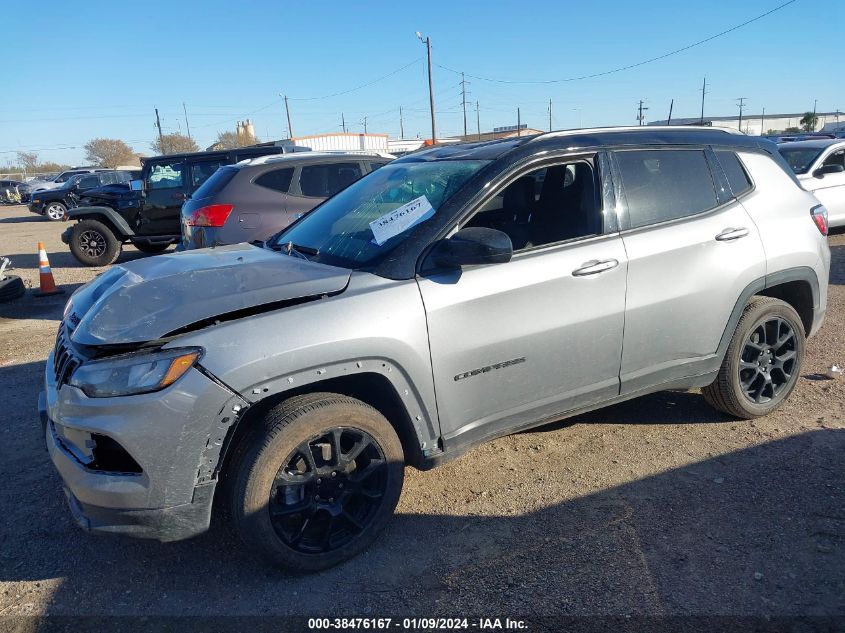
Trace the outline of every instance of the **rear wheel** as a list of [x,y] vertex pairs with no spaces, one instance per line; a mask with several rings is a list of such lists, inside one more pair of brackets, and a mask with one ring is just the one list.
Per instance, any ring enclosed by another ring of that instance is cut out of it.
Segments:
[[748,419],[765,415],[777,408],[790,394],[798,379],[805,351],[805,336],[802,322],[798,314],[789,304],[777,299],[766,297],[756,297],[746,307],[737,327],[715,381],[702,390],[707,403],[722,411],[739,418]]
[[60,202],[49,202],[45,208],[45,216],[51,221],[60,221],[65,218],[67,210],[64,204]]
[[71,231],[69,243],[73,255],[83,264],[89,266],[106,266],[116,261],[121,253],[122,245],[110,228],[101,222],[91,219],[83,219],[76,224]]
[[275,564],[298,571],[315,571],[333,566],[359,553],[373,541],[390,518],[401,494],[404,474],[404,459],[401,444],[392,426],[379,412],[359,400],[337,394],[321,393],[291,398],[270,411],[261,425],[245,438],[232,465],[233,469],[229,490],[229,504],[232,519],[243,540]]

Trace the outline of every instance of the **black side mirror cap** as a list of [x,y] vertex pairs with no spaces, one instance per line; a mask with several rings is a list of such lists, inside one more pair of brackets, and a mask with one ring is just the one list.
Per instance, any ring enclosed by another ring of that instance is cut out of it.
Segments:
[[817,178],[823,178],[825,175],[845,172],[845,166],[836,164],[832,164],[823,166],[813,172],[813,176]]
[[436,245],[432,253],[433,264],[441,268],[459,268],[466,265],[479,265],[505,263],[509,262],[513,254],[513,247],[510,237],[504,232],[489,228],[481,227],[468,227],[460,230],[451,237],[443,240]]

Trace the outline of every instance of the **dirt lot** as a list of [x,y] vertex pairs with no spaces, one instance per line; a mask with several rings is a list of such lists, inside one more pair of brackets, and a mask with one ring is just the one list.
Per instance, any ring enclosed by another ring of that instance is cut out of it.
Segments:
[[[276,571],[243,551],[224,525],[191,541],[166,545],[87,535],[74,526],[44,449],[36,409],[41,373],[67,296],[42,299],[28,297],[0,307],[0,589],[0,616],[39,614],[416,614],[616,614],[845,615],[845,380],[824,380],[821,375],[830,364],[845,362],[845,234],[830,238],[834,256],[827,321],[822,333],[810,342],[804,375],[791,399],[775,415],[752,422],[737,422],[711,410],[698,393],[666,392],[492,442],[442,468],[427,472],[410,471],[396,518],[369,552],[338,568],[304,578]],[[58,237],[66,225],[49,223],[17,206],[0,208],[0,254],[9,255],[27,283],[38,285],[36,242],[45,242],[57,282],[69,292],[102,270],[79,267]],[[142,256],[129,247],[120,262]]]

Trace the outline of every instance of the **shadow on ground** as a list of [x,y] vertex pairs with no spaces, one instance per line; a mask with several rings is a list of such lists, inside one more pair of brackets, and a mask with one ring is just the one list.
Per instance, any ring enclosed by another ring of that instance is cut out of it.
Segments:
[[845,245],[835,245],[830,247],[831,254],[830,277],[830,284],[845,285]]
[[[47,251],[48,259],[52,269],[67,268],[89,268],[76,259],[67,247],[65,250],[51,251]],[[0,254],[9,258],[16,269],[39,269],[39,256],[34,244],[33,253]],[[123,263],[150,256],[137,250],[124,248],[116,263]]]
[[[521,516],[399,515],[367,552],[338,568],[301,577],[273,569],[246,552],[226,528],[217,522],[209,533],[187,542],[164,544],[87,535],[73,524],[44,449],[35,411],[42,362],[0,368],[0,381],[21,396],[6,405],[11,418],[0,430],[4,456],[0,463],[0,513],[5,517],[0,532],[0,582],[61,580],[45,610],[50,614],[253,614],[484,613],[494,605],[497,613],[538,614],[667,614],[824,615],[845,613],[845,431],[826,430],[810,432],[695,463],[579,498],[573,498]],[[675,393],[650,396],[603,411],[604,423],[629,424],[687,421],[689,407],[675,417],[665,398],[694,397]],[[567,428],[547,426],[542,432],[568,434]]]

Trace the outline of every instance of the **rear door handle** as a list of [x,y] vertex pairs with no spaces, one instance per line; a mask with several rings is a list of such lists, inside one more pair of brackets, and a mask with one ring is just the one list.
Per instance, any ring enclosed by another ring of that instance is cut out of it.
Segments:
[[577,277],[598,274],[617,267],[619,263],[617,259],[608,259],[606,260],[593,260],[586,262],[580,267],[572,271],[572,275]]
[[727,228],[714,237],[718,241],[730,241],[742,238],[749,234],[749,229],[742,227],[738,228]]

